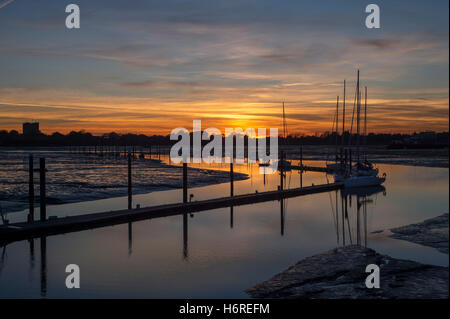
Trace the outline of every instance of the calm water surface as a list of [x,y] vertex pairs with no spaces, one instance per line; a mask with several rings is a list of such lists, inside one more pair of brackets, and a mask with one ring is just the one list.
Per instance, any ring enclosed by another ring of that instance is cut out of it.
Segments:
[[[358,243],[394,257],[409,259],[431,264],[448,266],[448,256],[431,248],[388,238],[383,234],[372,234],[371,232],[417,222],[448,212],[449,200],[449,180],[448,169],[382,165],[378,165],[380,172],[386,172],[388,177],[383,189],[374,189],[356,194],[347,194],[336,191],[270,202],[198,212],[185,218],[181,215],[37,239],[12,243],[0,248],[0,298],[30,297],[69,298],[75,297],[166,298],[210,298],[247,297],[243,290],[278,273],[301,259],[339,246]],[[127,208],[127,197],[115,198],[47,207],[48,215],[63,216]],[[280,179],[278,174],[263,176],[256,165],[235,165],[235,171],[249,174],[249,179],[235,182],[235,194],[239,194],[276,189]],[[178,189],[133,196],[134,203],[143,206],[180,201],[183,193]],[[229,184],[221,184],[190,189],[195,201],[229,195]],[[81,270],[81,288],[68,290],[65,286],[65,266],[73,263],[79,265]],[[303,185],[327,183],[326,174],[309,172],[302,175]],[[287,173],[285,184],[291,187],[299,187],[301,174],[294,171]],[[27,210],[7,215],[10,220],[20,219],[27,214]],[[202,164],[201,167],[227,170],[228,166]],[[306,164],[322,166],[326,163],[314,161]]]

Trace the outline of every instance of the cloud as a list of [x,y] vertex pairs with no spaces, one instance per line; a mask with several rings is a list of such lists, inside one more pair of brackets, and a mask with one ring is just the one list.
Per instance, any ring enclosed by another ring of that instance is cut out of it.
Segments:
[[360,39],[356,40],[353,41],[356,45],[369,47],[379,49],[385,50],[386,49],[390,49],[400,44],[400,41],[395,40],[391,39]]
[[[80,125],[89,130],[91,124],[96,131],[115,126],[126,131],[126,127],[147,126],[147,130],[167,133],[168,126],[189,126],[193,118],[208,118],[208,126],[270,126],[280,123],[280,102],[286,100],[290,132],[329,130],[335,106],[336,95],[342,95],[342,81],[347,78],[347,103],[352,105],[357,67],[361,70],[361,82],[369,87],[372,122],[371,129],[416,127],[425,123],[432,129],[445,129],[448,111],[448,56],[448,33],[442,30],[435,37],[437,18],[404,26],[407,20],[401,16],[380,34],[362,32],[360,13],[354,6],[337,4],[331,1],[327,5],[284,1],[140,1],[133,3],[109,0],[86,1],[83,17],[84,27],[74,33],[62,27],[42,30],[42,26],[49,23],[62,24],[60,5],[51,5],[52,0],[41,0],[34,10],[19,10],[19,3],[11,7],[11,15],[0,20],[0,69],[0,103],[14,105],[0,111],[0,125],[12,125],[3,120],[3,116],[16,116],[18,126],[22,118],[42,118],[55,127],[55,121],[82,118]],[[430,12],[443,14],[442,5],[420,5]],[[424,11],[413,4],[409,9],[420,16]],[[0,0],[2,6],[12,2]]]
[[122,83],[121,85],[122,87],[131,88],[192,88],[197,87],[202,85],[201,83],[192,81],[158,81],[146,80],[148,81],[134,82]]
[[0,9],[15,1],[16,0],[8,0],[2,3],[0,3]]

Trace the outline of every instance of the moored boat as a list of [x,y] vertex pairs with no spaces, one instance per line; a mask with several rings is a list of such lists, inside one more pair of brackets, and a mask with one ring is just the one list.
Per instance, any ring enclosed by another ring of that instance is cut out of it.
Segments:
[[[358,69],[357,78],[356,96],[357,132],[357,161],[353,166],[350,159],[350,164],[344,164],[336,162],[337,163],[327,165],[327,168],[334,169],[334,178],[335,182],[343,182],[345,187],[357,187],[378,186],[385,182],[386,178],[386,174],[379,176],[379,170],[371,163],[366,159],[362,160],[360,155],[360,121],[361,97],[359,77],[359,71]],[[365,90],[364,129],[364,137],[367,137],[367,86]],[[336,152],[336,160],[337,158],[337,150]],[[355,110],[355,104],[354,106],[354,112]]]

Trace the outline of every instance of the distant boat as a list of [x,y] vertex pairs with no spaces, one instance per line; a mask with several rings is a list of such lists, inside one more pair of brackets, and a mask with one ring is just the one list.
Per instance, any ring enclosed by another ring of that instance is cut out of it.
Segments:
[[[287,126],[285,114],[285,104],[283,101],[282,106],[282,112],[283,140],[284,142],[282,143],[286,143],[287,133]],[[292,168],[291,162],[288,161],[284,159],[279,159],[278,164],[278,170],[283,169],[283,171],[290,171]]]
[[[287,135],[287,125],[285,115],[285,105],[283,101],[282,106],[282,137],[284,142],[283,143],[286,141]],[[283,169],[283,171],[290,171],[292,168],[291,162],[288,161],[283,159],[279,159],[277,162],[277,166],[278,170]],[[259,163],[259,166],[264,167],[270,166],[270,164],[268,163]]]

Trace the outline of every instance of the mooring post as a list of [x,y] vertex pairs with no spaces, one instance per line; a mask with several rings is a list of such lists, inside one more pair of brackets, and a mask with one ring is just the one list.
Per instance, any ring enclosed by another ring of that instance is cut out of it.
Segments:
[[283,197],[280,201],[280,232],[281,236],[284,236],[285,220],[284,204],[284,200]]
[[304,174],[303,170],[300,170],[300,188],[303,188],[303,172]]
[[231,161],[230,166],[230,196],[233,197],[234,195],[234,175],[233,164]]
[[128,209],[131,210],[132,208],[132,176],[131,159],[131,153],[132,152],[128,151]]
[[46,220],[46,177],[45,158],[40,158],[40,218],[41,222]]
[[303,148],[301,144],[300,149],[300,172],[299,170],[300,176],[300,188],[304,187],[303,186]]
[[187,187],[187,163],[183,163],[183,203],[187,203],[188,192]]
[[31,153],[29,156],[29,208],[28,221],[33,223],[34,219],[34,173],[33,160],[33,156]]
[[304,147],[300,146],[300,162],[301,170],[303,170],[303,148]]

